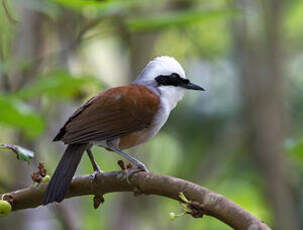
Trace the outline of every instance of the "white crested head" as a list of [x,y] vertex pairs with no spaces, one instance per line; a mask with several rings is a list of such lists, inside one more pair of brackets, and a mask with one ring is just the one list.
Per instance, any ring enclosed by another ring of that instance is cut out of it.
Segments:
[[172,57],[166,56],[160,56],[162,57],[157,57],[155,58],[147,64],[138,77],[134,82],[135,83],[146,83],[144,84],[151,82],[155,80],[155,78],[161,75],[166,76],[168,76],[174,73],[178,74],[181,78],[186,78],[184,70],[178,61]]
[[162,102],[165,106],[171,110],[176,106],[177,102],[183,98],[184,92],[185,89],[200,90],[204,89],[192,83],[186,78],[184,70],[177,60],[171,57],[166,56],[162,56],[154,59],[147,64],[138,77],[133,83],[147,86],[159,93]]

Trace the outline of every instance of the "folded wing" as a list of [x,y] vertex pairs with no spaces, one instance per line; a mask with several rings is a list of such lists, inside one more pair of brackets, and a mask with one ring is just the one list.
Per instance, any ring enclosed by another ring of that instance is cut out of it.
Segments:
[[137,85],[130,85],[128,86],[113,88],[107,90],[92,98],[78,109],[69,119],[55,138],[54,141],[62,140],[66,144],[76,144],[102,141],[105,140],[110,140],[141,130],[150,126],[159,108],[160,102],[159,96],[145,86]]

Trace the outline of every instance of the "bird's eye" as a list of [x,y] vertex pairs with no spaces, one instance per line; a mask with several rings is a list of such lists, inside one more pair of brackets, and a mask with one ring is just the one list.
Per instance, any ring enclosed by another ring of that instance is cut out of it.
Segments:
[[167,77],[162,75],[159,76],[155,78],[155,79],[159,85],[166,85],[167,83]]
[[171,75],[161,75],[155,78],[155,79],[159,85],[174,86],[180,86],[185,85],[189,83],[189,80],[185,79],[181,77],[180,76],[180,75],[176,73],[172,73]]
[[170,76],[172,76],[173,80],[178,82],[178,85],[187,84],[189,83],[189,80],[187,79],[183,79],[185,78],[180,77],[180,75],[176,73],[174,73]]
[[175,73],[173,73],[172,75],[171,73],[171,78],[177,79],[180,78],[179,74]]

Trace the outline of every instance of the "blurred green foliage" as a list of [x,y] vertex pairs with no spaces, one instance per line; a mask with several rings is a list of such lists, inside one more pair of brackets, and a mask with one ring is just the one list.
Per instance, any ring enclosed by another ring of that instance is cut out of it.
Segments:
[[291,45],[294,46],[294,43],[296,47],[302,47],[302,45],[301,41],[303,37],[303,23],[301,19],[302,18],[303,10],[303,2],[299,0],[295,0],[297,1],[292,1],[287,10],[288,10],[285,22],[285,33],[286,37],[288,40],[288,42],[295,42]]
[[35,112],[33,108],[29,105],[15,98],[10,97],[6,96],[0,96],[0,105],[1,109],[0,118],[0,122],[22,130],[29,136],[34,137],[41,133],[44,129],[45,126],[43,118]]
[[95,78],[88,76],[78,76],[72,75],[64,71],[55,71],[43,76],[37,77],[34,82],[23,87],[19,90],[13,93],[4,94],[0,95],[0,108],[6,108],[2,110],[0,114],[0,123],[2,123],[20,129],[31,138],[35,137],[45,130],[45,121],[42,114],[37,111],[36,112],[34,107],[24,101],[25,100],[44,97],[58,100],[67,99],[71,99],[79,94],[79,90],[85,87],[94,87],[101,88],[101,81]]
[[236,11],[231,9],[220,9],[218,10],[203,11],[191,10],[183,11],[157,14],[147,17],[143,17],[130,19],[127,23],[131,30],[135,32],[138,31],[165,29],[170,27],[183,26],[189,26],[190,24],[201,23],[206,23],[204,24],[210,23],[214,20],[218,20],[221,18],[225,19],[233,15],[235,15]]
[[[263,36],[260,21],[261,12],[259,3],[251,1],[248,7],[240,7],[235,1],[223,0],[160,1],[120,0],[95,1],[91,0],[31,0],[20,2],[15,0],[8,2],[11,14],[20,22],[16,25],[11,25],[0,6],[0,115],[1,143],[18,143],[18,137],[25,135],[30,138],[26,144],[36,147],[37,159],[45,161],[50,172],[56,167],[62,148],[50,142],[66,118],[86,99],[114,82],[118,85],[120,79],[127,78],[130,64],[136,64],[132,57],[147,51],[151,41],[149,34],[157,37],[151,50],[146,56],[170,55],[175,57],[184,65],[189,77],[208,90],[202,94],[188,93],[183,101],[172,114],[166,125],[159,134],[143,146],[130,151],[147,164],[151,171],[180,177],[202,185],[226,196],[267,223],[272,223],[272,211],[263,189],[265,181],[259,170],[255,168],[246,140],[242,140],[240,135],[234,135],[233,131],[241,125],[240,110],[243,97],[237,76],[240,67],[234,64],[235,48],[239,45],[234,32],[235,26],[234,20],[245,15],[251,40]],[[201,220],[194,220],[187,215],[170,223],[168,214],[172,211],[178,213],[179,205],[173,201],[157,197],[136,197],[112,194],[105,197],[106,201],[97,212],[92,207],[91,197],[72,199],[69,204],[75,205],[68,211],[77,213],[80,229],[112,229],[117,217],[128,215],[130,225],[135,223],[138,229],[202,229],[213,230],[230,228],[213,218],[205,217]],[[290,141],[286,141],[287,153],[295,163],[289,174],[296,174],[296,178],[289,181],[300,181],[302,177],[303,150],[302,131],[303,126],[302,55],[302,46],[303,30],[301,17],[303,10],[302,0],[292,0],[287,5],[282,28],[285,35],[286,56],[290,56],[290,60],[287,64],[285,81],[289,84],[287,100],[292,119]],[[38,56],[23,50],[26,55],[16,48],[19,41],[23,47],[31,49],[27,39],[19,37],[24,25],[32,22],[26,18],[29,9],[40,14],[39,20],[43,21],[39,38],[43,47]],[[94,154],[103,171],[118,170],[116,162],[120,158],[114,154],[98,147],[93,147]],[[13,163],[6,157],[0,156],[0,189],[5,190],[2,181],[9,183],[18,183],[8,177],[14,172]],[[7,88],[3,82],[8,78],[10,84],[16,80],[18,76],[28,79],[17,89]],[[88,173],[92,171],[88,158],[84,156],[78,173]],[[83,37],[84,45],[80,42],[69,51],[64,45],[73,43],[81,31],[85,31]],[[59,62],[63,56],[61,50],[68,52],[66,64],[54,64],[53,59]],[[59,213],[55,220],[43,220],[52,226],[54,221],[57,228],[62,222]],[[28,77],[26,73],[33,69],[38,62],[40,66],[33,76]],[[116,70],[120,70],[125,76],[116,76]],[[93,47],[89,55],[85,55],[89,46]],[[87,30],[87,25],[96,24]],[[141,40],[134,39],[141,36],[145,38]],[[296,190],[301,190],[299,182]],[[30,172],[25,173],[28,180]],[[14,216],[9,221],[14,222]]]
[[65,71],[55,71],[43,76],[38,77],[35,81],[30,84],[25,86],[21,89],[14,93],[13,96],[22,99],[29,99],[42,96],[41,95],[57,99],[69,99],[75,97],[83,87],[90,87],[94,85],[101,89],[101,82],[97,78],[89,76],[80,76],[72,75]]

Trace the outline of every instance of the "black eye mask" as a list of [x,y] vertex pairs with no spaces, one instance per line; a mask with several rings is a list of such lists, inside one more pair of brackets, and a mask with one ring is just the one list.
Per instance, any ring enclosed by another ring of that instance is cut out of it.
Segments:
[[170,75],[161,75],[155,78],[155,79],[159,85],[170,86],[183,86],[188,84],[189,82],[190,81],[181,77],[176,73],[174,73]]

